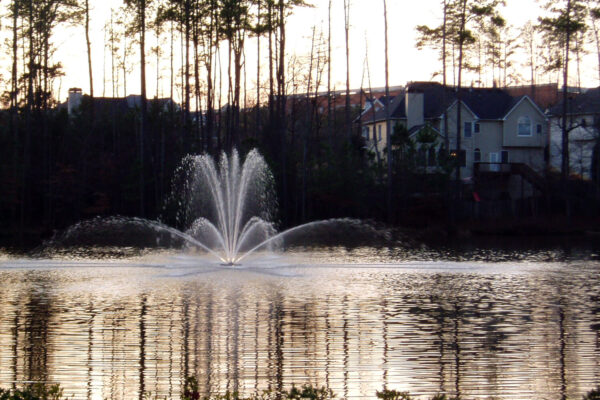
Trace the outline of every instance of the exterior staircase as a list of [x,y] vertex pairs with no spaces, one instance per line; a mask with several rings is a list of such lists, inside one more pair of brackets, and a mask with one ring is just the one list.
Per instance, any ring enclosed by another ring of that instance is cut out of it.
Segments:
[[486,181],[495,177],[504,176],[516,175],[520,176],[543,194],[546,194],[549,190],[546,179],[528,165],[524,163],[497,163],[481,162],[474,164],[474,176],[477,181]]
[[534,170],[528,165],[524,163],[510,163],[510,170],[511,174],[518,175],[524,179],[537,189],[544,194],[546,194],[548,190],[547,180],[540,174]]

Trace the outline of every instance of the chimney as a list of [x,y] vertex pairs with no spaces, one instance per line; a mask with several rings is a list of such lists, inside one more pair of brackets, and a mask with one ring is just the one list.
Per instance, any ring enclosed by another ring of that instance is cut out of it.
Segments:
[[82,97],[82,89],[80,88],[70,88],[68,91],[68,103],[67,101],[68,109],[68,114],[70,115],[77,109],[78,109],[81,103]]
[[406,91],[405,100],[405,110],[407,118],[407,129],[411,130],[410,129],[415,126],[424,124],[424,94],[416,89],[410,88]]

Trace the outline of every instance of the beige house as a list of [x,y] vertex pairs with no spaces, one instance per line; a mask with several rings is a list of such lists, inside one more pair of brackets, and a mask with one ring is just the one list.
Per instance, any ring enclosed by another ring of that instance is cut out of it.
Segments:
[[[443,146],[446,136],[444,119],[447,118],[447,135],[450,153],[456,155],[462,163],[461,178],[467,180],[483,173],[490,174],[518,175],[523,178],[524,173],[518,170],[526,168],[530,179],[535,173],[540,174],[546,169],[545,151],[548,141],[548,124],[545,115],[528,96],[513,97],[503,90],[494,88],[461,88],[461,124],[460,129],[461,141],[460,152],[456,152],[457,132],[457,115],[458,107],[457,94],[454,88],[445,88],[436,82],[416,82],[408,84],[406,90],[390,102],[390,118],[392,127],[398,124],[407,127],[411,140],[416,140],[420,131],[426,127],[440,134],[439,146]],[[368,150],[384,152],[386,145],[386,113],[384,109],[365,117],[360,121]],[[427,160],[428,167],[433,163]],[[532,193],[532,188],[528,188],[528,192]]]

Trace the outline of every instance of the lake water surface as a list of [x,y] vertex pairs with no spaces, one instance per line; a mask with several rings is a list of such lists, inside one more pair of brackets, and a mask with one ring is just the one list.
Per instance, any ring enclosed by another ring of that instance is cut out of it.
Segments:
[[62,256],[50,259],[21,258],[0,254],[0,387],[7,388],[33,381],[60,384],[73,399],[136,399],[148,392],[160,398],[178,398],[185,376],[196,376],[204,393],[235,391],[248,395],[265,390],[280,390],[307,383],[331,388],[338,398],[371,398],[384,387],[426,396],[443,393],[463,398],[538,399],[578,398],[600,383],[600,263],[593,252],[584,257],[569,257],[573,253],[538,249],[521,257],[481,254],[456,257],[421,252],[418,257],[409,257],[401,250],[327,248],[289,253],[283,256],[259,256],[240,267],[224,267],[204,257],[167,252],[130,255],[109,251],[101,258]]

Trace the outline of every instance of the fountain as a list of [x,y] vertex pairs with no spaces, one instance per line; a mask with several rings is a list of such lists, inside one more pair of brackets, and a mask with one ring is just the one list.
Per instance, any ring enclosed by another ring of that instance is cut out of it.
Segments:
[[272,173],[262,155],[255,149],[249,152],[242,163],[236,149],[228,156],[223,152],[218,163],[208,154],[186,156],[175,171],[172,191],[166,202],[164,214],[174,213],[176,228],[159,221],[127,217],[96,218],[78,223],[53,239],[51,243],[61,245],[77,243],[97,244],[114,239],[119,245],[126,241],[118,235],[125,234],[139,239],[145,233],[150,233],[158,245],[167,241],[182,241],[184,246],[198,248],[216,257],[223,265],[234,266],[258,250],[272,250],[283,247],[284,242],[308,236],[314,239],[331,238],[335,231],[346,236],[351,230],[353,238],[387,239],[387,232],[378,231],[372,225],[356,219],[330,219],[306,223],[278,233],[274,222],[277,206]]
[[241,165],[237,150],[233,150],[230,158],[223,152],[218,166],[210,155],[187,156],[177,170],[171,202],[177,202],[179,209],[177,213],[177,221],[179,225],[187,226],[186,234],[195,239],[193,243],[216,255],[227,265],[234,265],[244,257],[244,253],[272,242],[271,238],[276,232],[272,219],[275,206],[272,175],[264,159],[257,150],[250,151]]

